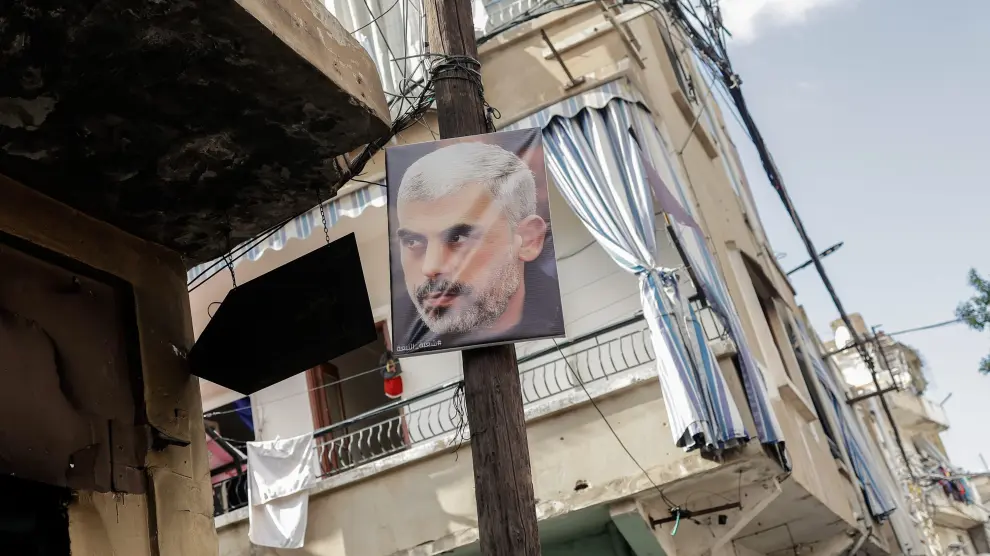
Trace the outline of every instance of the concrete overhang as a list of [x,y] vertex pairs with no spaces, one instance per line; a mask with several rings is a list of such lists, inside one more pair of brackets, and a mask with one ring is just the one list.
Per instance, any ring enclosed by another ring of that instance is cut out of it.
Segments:
[[974,505],[949,500],[943,496],[939,496],[938,500],[932,505],[934,510],[932,516],[935,524],[945,527],[959,529],[969,529],[987,522],[990,515],[987,511]]
[[371,58],[329,12],[316,0],[35,0],[0,4],[0,173],[91,216],[183,254],[189,266],[218,257],[232,246],[314,205],[330,196],[342,173],[337,157],[386,134],[390,119],[378,72]]

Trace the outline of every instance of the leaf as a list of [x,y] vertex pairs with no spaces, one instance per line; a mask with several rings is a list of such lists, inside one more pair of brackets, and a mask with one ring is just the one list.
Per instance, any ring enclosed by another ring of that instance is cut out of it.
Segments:
[[[969,285],[977,292],[969,300],[959,304],[955,312],[956,316],[974,330],[983,331],[990,325],[990,280],[983,279],[975,268],[971,268],[967,276]],[[990,374],[990,354],[980,361],[979,372],[983,374]]]

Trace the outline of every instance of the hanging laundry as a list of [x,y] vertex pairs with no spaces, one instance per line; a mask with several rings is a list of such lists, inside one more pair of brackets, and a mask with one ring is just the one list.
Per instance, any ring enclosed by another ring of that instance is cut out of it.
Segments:
[[256,545],[278,548],[303,548],[308,514],[309,489],[316,482],[314,439],[310,433],[296,438],[247,443],[248,472],[249,476],[249,540]]

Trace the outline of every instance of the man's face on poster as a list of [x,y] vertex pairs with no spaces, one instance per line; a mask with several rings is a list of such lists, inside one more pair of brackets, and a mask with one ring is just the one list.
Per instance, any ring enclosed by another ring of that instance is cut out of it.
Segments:
[[[512,327],[520,318],[525,263],[534,260],[542,251],[546,230],[546,222],[536,214],[521,215],[517,207],[506,207],[514,198],[498,198],[491,183],[464,175],[464,181],[452,187],[449,181],[435,194],[429,193],[404,198],[401,189],[397,206],[398,228],[396,234],[407,291],[423,321],[433,332],[441,334],[462,333],[487,328]],[[429,170],[419,173],[420,191],[429,191],[431,178]],[[443,173],[447,170],[442,164],[427,168]],[[510,314],[514,316],[514,322],[500,322]],[[439,160],[442,149],[429,155]],[[440,180],[450,180],[450,174],[436,176]],[[508,309],[518,305],[519,311]],[[532,182],[532,173],[525,176]]]

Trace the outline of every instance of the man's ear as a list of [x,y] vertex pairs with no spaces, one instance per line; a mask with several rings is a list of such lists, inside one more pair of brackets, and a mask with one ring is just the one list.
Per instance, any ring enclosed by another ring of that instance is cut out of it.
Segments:
[[539,215],[533,215],[524,219],[517,225],[516,234],[520,240],[519,251],[519,258],[525,262],[530,262],[536,259],[542,252],[547,230],[547,224]]

